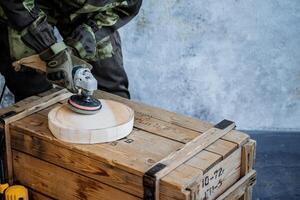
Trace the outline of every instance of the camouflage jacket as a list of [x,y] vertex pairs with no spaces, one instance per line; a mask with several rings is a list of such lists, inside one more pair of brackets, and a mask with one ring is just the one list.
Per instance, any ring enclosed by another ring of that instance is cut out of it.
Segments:
[[[35,53],[39,53],[44,49],[48,48],[56,42],[55,31],[53,31],[58,29],[66,44],[76,49],[81,58],[88,60],[94,60],[100,58],[110,57],[113,53],[109,38],[109,35],[128,22],[137,14],[143,1],[141,0],[20,0],[16,1],[8,0],[0,0],[0,14],[1,18],[6,20],[12,36],[11,42],[15,48],[11,53],[16,54],[14,60]],[[33,38],[38,41],[30,41],[26,43],[26,37],[23,37],[28,30],[33,30],[31,34],[37,34],[38,36]],[[40,22],[42,17],[45,22]],[[41,23],[43,27],[39,27]]]

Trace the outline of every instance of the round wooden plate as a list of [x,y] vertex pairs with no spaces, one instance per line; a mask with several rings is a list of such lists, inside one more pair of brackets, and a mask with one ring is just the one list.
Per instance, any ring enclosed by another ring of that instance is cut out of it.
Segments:
[[54,136],[59,139],[66,142],[75,143],[88,144],[108,142],[117,140],[125,137],[130,134],[133,128],[134,116],[134,111],[127,106],[121,103],[109,100],[105,100],[101,99],[102,109],[97,113],[93,115],[84,115],[76,113],[70,110],[67,105],[64,104],[56,107],[49,112],[48,117],[48,124],[49,128]]

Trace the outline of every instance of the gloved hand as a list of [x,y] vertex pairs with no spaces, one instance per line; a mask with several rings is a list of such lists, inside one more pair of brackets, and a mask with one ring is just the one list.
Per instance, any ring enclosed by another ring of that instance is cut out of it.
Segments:
[[48,56],[48,53],[43,53],[39,56],[47,63],[46,75],[47,73],[47,79],[51,82],[60,86],[67,88],[70,92],[75,93],[79,90],[75,87],[73,78],[75,73],[78,68],[89,68],[91,71],[92,67],[92,66],[88,63],[81,59],[73,55],[72,51],[68,48],[67,48],[52,56]]

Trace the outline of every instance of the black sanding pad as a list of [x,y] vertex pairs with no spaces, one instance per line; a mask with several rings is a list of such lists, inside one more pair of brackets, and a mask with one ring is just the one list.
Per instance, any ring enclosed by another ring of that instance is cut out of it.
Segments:
[[68,102],[69,108],[75,112],[77,113],[89,115],[97,113],[101,109],[102,105],[100,101],[97,99],[91,96],[76,95],[72,95],[69,99]]

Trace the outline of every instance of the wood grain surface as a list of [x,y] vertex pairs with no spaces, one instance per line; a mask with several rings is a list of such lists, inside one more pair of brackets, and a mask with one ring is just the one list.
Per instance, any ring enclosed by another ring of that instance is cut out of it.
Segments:
[[124,104],[120,103],[110,100],[105,100],[101,99],[102,107],[100,111],[95,114],[91,115],[85,115],[76,113],[68,108],[67,104],[58,105],[49,112],[48,117],[48,124],[49,128],[55,137],[63,141],[72,143],[85,144],[91,144],[108,142],[115,141],[119,139],[123,138],[130,134],[133,128],[134,117],[134,113],[132,109]]

